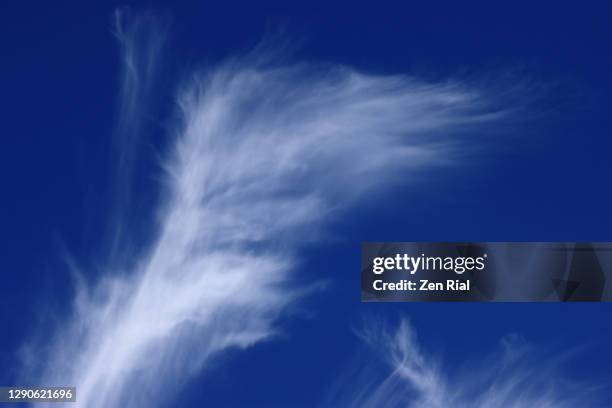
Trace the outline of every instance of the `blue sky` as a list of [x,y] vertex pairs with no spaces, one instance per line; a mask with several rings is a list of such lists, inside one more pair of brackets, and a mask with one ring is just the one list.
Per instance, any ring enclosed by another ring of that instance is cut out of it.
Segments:
[[[163,172],[159,163],[175,143],[177,89],[198,72],[211,70],[223,60],[249,50],[265,38],[280,37],[289,50],[282,58],[284,63],[320,62],[344,65],[370,76],[409,75],[435,85],[452,81],[486,94],[491,105],[511,108],[508,117],[461,134],[462,151],[452,164],[401,173],[399,182],[353,199],[351,206],[322,225],[315,240],[299,247],[299,264],[292,269],[294,286],[300,288],[325,280],[327,286],[297,300],[295,307],[273,324],[280,334],[241,350],[225,351],[193,375],[181,377],[168,406],[315,406],[324,404],[353,361],[371,353],[355,333],[365,317],[394,322],[408,316],[424,353],[437,356],[450,373],[495,351],[506,335],[516,336],[552,354],[577,353],[556,374],[591,385],[609,382],[611,332],[607,304],[363,304],[359,302],[359,243],[365,241],[611,241],[612,197],[609,186],[612,125],[609,118],[612,94],[609,11],[595,4],[578,8],[557,4],[492,6],[485,3],[459,6],[451,2],[427,5],[379,3],[372,5],[311,3],[303,6],[186,2],[179,5],[133,4],[132,10],[152,9],[167,34],[151,90],[141,102],[146,102],[143,125],[137,141],[129,201],[116,182],[117,155],[123,148],[120,125],[122,72],[120,47],[113,31],[113,14],[123,4],[78,2],[30,5],[13,2],[2,4],[0,36],[4,58],[0,67],[4,100],[0,171],[3,189],[3,260],[0,306],[1,335],[0,384],[25,381],[20,366],[28,343],[40,344],[69,319],[74,293],[73,265],[91,283],[104,276],[110,254],[134,261],[151,238],[159,203],[164,201]],[[129,239],[116,252],[111,239],[119,212]],[[47,351],[34,348],[33,360],[41,360]]]

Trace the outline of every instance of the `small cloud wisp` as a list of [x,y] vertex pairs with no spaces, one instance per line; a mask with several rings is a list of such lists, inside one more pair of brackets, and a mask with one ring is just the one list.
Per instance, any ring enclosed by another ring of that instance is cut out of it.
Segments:
[[454,367],[443,364],[441,359],[421,347],[413,327],[407,319],[401,319],[395,328],[379,319],[367,319],[357,334],[369,349],[338,381],[338,385],[331,390],[324,407],[351,407],[444,408],[448,407],[467,408],[532,408],[601,407],[602,388],[598,385],[585,383],[566,377],[562,368],[573,356],[567,351],[551,356],[543,350],[529,344],[516,334],[503,337],[499,351],[491,354],[481,353],[470,363]]

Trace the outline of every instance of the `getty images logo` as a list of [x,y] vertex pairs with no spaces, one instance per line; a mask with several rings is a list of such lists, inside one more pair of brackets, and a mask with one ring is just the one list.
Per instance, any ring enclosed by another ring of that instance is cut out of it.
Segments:
[[373,258],[373,273],[379,275],[389,270],[403,270],[408,272],[412,275],[416,273],[420,270],[427,271],[434,270],[445,271],[452,271],[460,275],[467,271],[471,271],[475,270],[480,271],[484,269],[487,257],[487,254],[477,257],[456,257],[426,256],[422,254],[419,256],[411,256],[407,254],[396,254],[395,256],[385,257],[377,257]]

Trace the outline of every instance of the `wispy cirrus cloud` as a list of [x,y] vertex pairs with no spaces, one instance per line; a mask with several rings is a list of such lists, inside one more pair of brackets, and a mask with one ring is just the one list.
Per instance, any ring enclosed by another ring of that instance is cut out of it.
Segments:
[[419,344],[414,328],[407,319],[401,319],[397,325],[392,325],[381,319],[366,319],[364,326],[356,332],[369,349],[338,381],[338,386],[332,389],[324,407],[399,407],[440,408],[447,407],[468,408],[532,408],[595,407],[604,406],[601,399],[603,388],[598,384],[577,381],[567,376],[563,369],[573,356],[571,350],[555,354],[530,344],[517,335],[510,335],[503,338],[497,351],[493,353],[482,352],[472,357],[474,361],[455,368],[444,363],[440,356],[426,350]]
[[[244,348],[275,335],[276,321],[301,294],[291,285],[301,243],[323,225],[328,217],[362,199],[365,193],[381,191],[393,183],[408,182],[436,163],[443,163],[465,147],[467,135],[504,116],[481,91],[458,82],[431,83],[404,76],[367,75],[346,67],[330,65],[278,64],[255,52],[226,62],[194,77],[183,86],[177,98],[181,118],[173,136],[175,140],[163,163],[166,175],[155,233],[147,250],[133,254],[132,259],[109,259],[107,271],[99,281],[79,287],[74,303],[74,314],[52,343],[41,384],[74,384],[78,390],[78,407],[153,406],[162,398],[168,398],[187,377],[207,367],[212,358],[230,350]],[[132,85],[147,83],[152,61],[158,58],[155,47],[149,52],[137,51],[143,40],[136,29],[124,27],[117,31],[123,44],[126,77]],[[123,94],[122,137],[131,138],[142,100],[128,88]],[[125,151],[125,162],[128,167],[134,153]]]
[[161,73],[163,51],[167,41],[167,22],[150,11],[134,14],[126,8],[115,10],[113,17],[113,33],[119,45],[121,62],[119,96],[117,117],[112,139],[114,158],[112,165],[113,172],[112,177],[114,183],[111,187],[113,199],[109,216],[109,228],[108,235],[109,257],[115,260],[125,255],[130,251],[125,249],[129,241],[129,219],[134,218],[137,213],[133,207],[134,182],[138,159],[143,157],[142,151],[148,142],[145,133],[150,130],[150,123],[152,119],[152,102],[155,98],[155,87]]

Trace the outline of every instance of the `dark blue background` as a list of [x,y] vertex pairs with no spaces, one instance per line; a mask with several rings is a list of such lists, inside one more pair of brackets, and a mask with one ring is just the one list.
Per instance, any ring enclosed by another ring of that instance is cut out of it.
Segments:
[[[463,76],[511,81],[513,77],[532,85],[533,95],[525,92],[525,112],[519,124],[501,137],[489,134],[486,153],[458,168],[433,170],[422,183],[373,198],[328,228],[344,241],[308,248],[302,279],[329,278],[332,286],[302,304],[312,315],[288,320],[283,326],[287,337],[234,354],[185,388],[179,406],[262,404],[310,406],[319,402],[360,345],[351,330],[363,314],[410,315],[427,350],[442,353],[452,364],[494,347],[503,334],[518,333],[533,342],[557,349],[589,345],[570,373],[579,378],[609,379],[612,364],[609,304],[360,304],[359,299],[359,245],[360,241],[514,241],[582,240],[612,241],[611,138],[610,108],[612,104],[612,12],[600,3],[469,3],[407,2],[370,4],[310,2],[299,5],[200,1],[170,5],[146,3],[171,21],[161,80],[152,103],[148,130],[152,149],[144,149],[144,163],[151,162],[156,150],[163,150],[175,82],[191,70],[253,46],[266,35],[281,33],[297,44],[295,59],[334,61],[374,72],[416,73],[430,79]],[[71,278],[63,258],[66,251],[94,277],[96,260],[104,254],[106,223],[112,207],[112,134],[118,99],[119,69],[118,47],[111,33],[111,15],[118,4],[98,2],[4,2],[0,7],[0,86],[2,101],[0,158],[2,249],[0,303],[0,384],[14,383],[17,349],[44,321],[67,312],[71,296]],[[151,171],[137,174],[136,205],[148,210],[155,204],[155,183]]]

